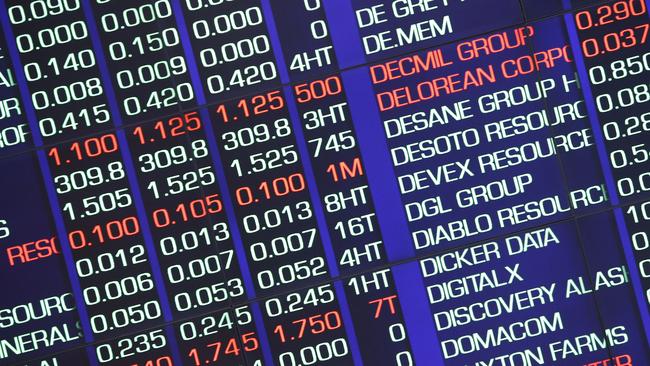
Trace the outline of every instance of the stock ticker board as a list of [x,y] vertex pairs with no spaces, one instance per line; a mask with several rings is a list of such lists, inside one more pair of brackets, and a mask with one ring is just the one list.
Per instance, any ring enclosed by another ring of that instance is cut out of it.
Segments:
[[650,0],[0,0],[0,365],[33,366],[303,366],[320,365],[343,366],[650,366]]

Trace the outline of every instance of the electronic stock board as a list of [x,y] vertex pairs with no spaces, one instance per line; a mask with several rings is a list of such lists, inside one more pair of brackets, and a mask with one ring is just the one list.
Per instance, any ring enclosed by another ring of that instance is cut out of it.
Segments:
[[650,21],[648,0],[245,0],[0,0],[0,364],[26,366],[201,366],[205,365],[292,366],[328,365],[521,366],[547,365],[650,366]]

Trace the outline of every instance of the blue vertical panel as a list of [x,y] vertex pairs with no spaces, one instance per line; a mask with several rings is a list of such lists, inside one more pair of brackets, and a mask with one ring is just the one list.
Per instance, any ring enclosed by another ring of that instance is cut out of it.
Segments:
[[253,321],[255,322],[256,328],[258,332],[258,338],[261,344],[262,351],[264,359],[266,365],[270,366],[274,366],[273,357],[271,351],[269,342],[264,327],[264,322],[259,303],[256,302],[251,304],[251,309],[253,316]]
[[377,215],[384,238],[386,250],[390,261],[397,261],[413,257],[414,251],[396,180],[384,134],[380,116],[376,104],[371,87],[371,82],[366,67],[343,72],[342,76],[345,90],[349,100],[351,113],[367,174],[370,190],[376,206]]
[[437,334],[427,299],[427,295],[425,289],[419,266],[419,262],[415,261],[393,267],[392,270],[394,277],[404,315],[404,319],[408,330],[409,337],[415,360],[415,365],[444,365],[443,357],[439,345]]
[[[390,261],[397,261],[413,257],[414,251],[400,197],[379,114],[375,102],[367,69],[360,68],[343,72],[343,81],[350,105],[352,117],[365,167],[370,189],[378,219],[383,235],[386,252]],[[392,268],[396,287],[398,292],[416,364],[428,365],[433,360],[437,360],[435,364],[442,364],[442,357],[438,348],[431,346],[431,342],[437,345],[436,331],[428,308],[426,296],[416,261],[409,264]]]
[[275,20],[273,16],[271,7],[270,0],[260,0],[265,22],[266,23],[271,45],[276,61],[277,68],[280,76],[280,80],[282,84],[286,84],[290,81],[284,58],[278,33],[277,33],[275,25]]
[[325,0],[323,3],[332,40],[340,69],[344,69],[356,65],[360,65],[365,63],[365,59],[359,35],[357,30],[354,12],[350,0]]

